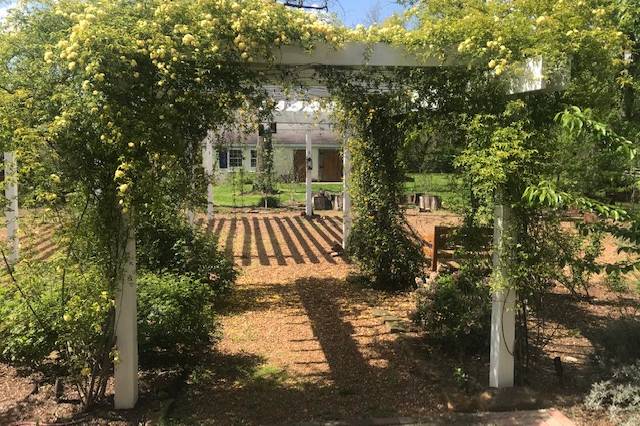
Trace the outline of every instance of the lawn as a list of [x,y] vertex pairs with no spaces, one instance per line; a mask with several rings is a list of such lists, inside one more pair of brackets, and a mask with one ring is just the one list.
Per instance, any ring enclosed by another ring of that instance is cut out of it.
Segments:
[[[459,203],[461,198],[457,192],[454,174],[439,173],[421,174],[409,174],[410,181],[405,182],[405,193],[412,193],[416,192],[441,196],[444,207],[451,207]],[[249,179],[245,179],[242,190],[237,178],[235,183],[231,178],[217,184],[214,189],[214,202],[217,207],[255,207],[264,205],[263,195],[252,191],[252,185]],[[305,183],[284,183],[280,182],[276,185],[279,192],[274,196],[278,201],[278,205],[296,205],[303,204],[305,200]],[[324,191],[331,193],[342,193],[342,182],[313,182],[312,187],[314,193]]]
[[420,193],[441,196],[443,207],[448,209],[452,209],[462,204],[463,200],[460,191],[460,183],[454,174],[444,173],[411,173],[409,176],[409,181],[405,182],[405,192],[410,193]]
[[[263,195],[260,193],[252,192],[252,183],[244,183],[242,191],[238,183],[234,184],[229,180],[218,184],[214,187],[214,202],[216,206],[227,207],[254,207],[263,205]],[[304,203],[305,199],[305,183],[278,183],[277,186],[278,193],[274,196],[278,201],[278,205],[294,205]],[[326,182],[315,182],[312,184],[313,192],[325,191],[333,193],[338,193],[342,191],[342,183]]]

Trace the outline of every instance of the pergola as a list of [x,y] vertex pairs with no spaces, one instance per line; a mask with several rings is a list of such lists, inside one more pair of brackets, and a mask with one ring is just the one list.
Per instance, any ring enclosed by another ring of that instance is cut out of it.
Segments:
[[[330,94],[325,84],[315,71],[317,67],[332,67],[349,70],[370,69],[381,72],[386,68],[409,67],[417,68],[465,65],[453,56],[445,62],[432,58],[422,58],[411,54],[404,49],[380,43],[372,45],[356,42],[347,44],[338,50],[328,45],[320,45],[310,51],[294,46],[283,47],[274,52],[275,61],[254,64],[259,69],[270,70],[274,65],[300,77],[307,83],[304,89],[308,98],[328,98]],[[136,261],[135,234],[134,228],[130,226],[125,252],[122,278],[116,296],[116,338],[120,361],[115,366],[115,407],[120,410],[134,407],[138,397],[138,371]],[[515,304],[516,298],[514,290],[495,291],[492,300],[492,310],[489,383],[491,387],[503,388],[513,386],[514,381]],[[15,152],[4,152],[5,174],[5,196],[8,202],[6,210],[7,229],[10,252],[8,257],[9,263],[15,263],[19,256],[18,221],[18,189]],[[543,77],[543,62],[541,58],[533,58],[522,63],[519,72],[510,75],[510,94],[562,89],[566,75],[561,73],[558,79],[552,83]],[[273,119],[278,121],[309,126],[331,124],[330,116],[321,110],[313,112],[313,104],[305,103],[294,104],[275,82],[271,89],[274,99],[281,102],[282,106]],[[511,216],[509,205],[497,205],[495,211],[494,236],[494,266],[499,270],[502,257],[502,236]],[[214,212],[213,191],[213,138],[209,136],[203,142],[203,165],[208,178],[207,193],[207,220],[212,221]],[[346,147],[343,151],[344,172],[343,233],[345,242],[352,227],[351,199],[349,192],[351,161],[350,152]],[[311,166],[308,161],[306,177],[306,214],[312,214],[311,191]],[[310,136],[306,134],[306,156],[310,159],[312,142]]]

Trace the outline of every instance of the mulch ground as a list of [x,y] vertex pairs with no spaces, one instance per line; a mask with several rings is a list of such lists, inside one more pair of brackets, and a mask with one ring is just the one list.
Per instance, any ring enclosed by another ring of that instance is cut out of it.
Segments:
[[[141,401],[138,408],[132,412],[116,413],[107,409],[97,411],[85,420],[97,424],[123,424],[156,419],[171,401],[168,417],[177,424],[284,424],[321,421],[408,417],[433,419],[451,411],[485,410],[490,403],[484,388],[488,375],[488,356],[469,359],[456,358],[429,346],[417,331],[411,329],[408,317],[415,304],[412,293],[389,294],[360,287],[346,279],[354,268],[342,258],[332,256],[330,246],[342,240],[342,219],[338,212],[325,212],[312,219],[301,217],[298,212],[244,212],[219,214],[209,228],[219,237],[220,248],[240,267],[241,275],[231,300],[221,311],[221,336],[216,348],[202,365],[194,371],[172,401],[154,391],[157,377],[152,374],[142,380]],[[523,400],[535,399],[535,407],[560,406],[582,424],[598,424],[602,420],[591,417],[579,408],[580,401],[593,377],[592,358],[599,343],[594,330],[610,317],[620,301],[601,289],[595,291],[596,299],[579,301],[558,290],[550,302],[558,305],[557,315],[549,320],[547,333],[556,339],[545,346],[532,370],[536,380],[527,387]],[[23,375],[11,367],[0,364],[0,425],[12,421],[70,419],[78,407],[72,403],[54,404],[48,383],[41,384],[38,393],[32,393],[35,376]],[[435,225],[454,225],[459,219],[446,213],[437,215],[411,213],[407,220],[421,233],[426,234]],[[454,378],[455,368],[462,368],[476,385],[463,391]],[[560,384],[553,368],[554,356],[561,356],[566,366],[565,380]],[[391,330],[387,317],[399,319],[405,331]],[[615,254],[615,245],[610,241],[606,249]],[[47,242],[33,242],[35,248]]]

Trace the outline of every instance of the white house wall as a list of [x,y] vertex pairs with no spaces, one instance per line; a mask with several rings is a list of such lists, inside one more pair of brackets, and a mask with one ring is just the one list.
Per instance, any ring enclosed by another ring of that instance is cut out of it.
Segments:
[[284,175],[290,175],[293,173],[294,165],[294,150],[290,148],[280,147],[275,147],[273,155],[274,165],[274,171],[276,178],[278,178]]
[[314,181],[318,181],[319,179],[319,152],[320,148],[314,147],[312,147],[312,167],[313,165],[312,174],[312,180]]
[[[294,152],[297,150],[305,150],[304,145],[298,146],[278,146],[274,147],[274,173],[277,178],[286,175],[291,175],[294,171]],[[331,149],[339,149],[334,146],[318,146],[312,148],[312,159],[313,163],[312,178],[315,182],[319,180],[319,154],[320,150]],[[218,181],[226,179],[227,175],[238,168],[227,167],[226,169],[219,168],[219,153],[215,149],[213,158],[214,164],[214,175]],[[241,148],[230,148],[233,149],[243,149],[243,166],[246,172],[255,172],[255,167],[251,167],[251,151],[256,147],[245,147]]]

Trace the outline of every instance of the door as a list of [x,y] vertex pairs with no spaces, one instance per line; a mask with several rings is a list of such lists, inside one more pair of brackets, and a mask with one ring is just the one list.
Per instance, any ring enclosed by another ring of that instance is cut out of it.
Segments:
[[342,163],[341,158],[337,149],[332,149],[328,150],[319,150],[319,177],[321,181],[330,182],[339,182],[342,178]]
[[304,182],[306,178],[306,150],[294,150],[294,170],[295,180],[298,182]]

